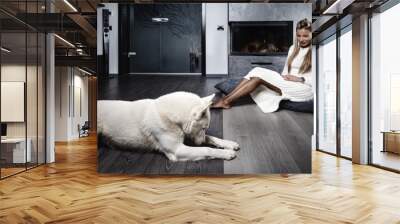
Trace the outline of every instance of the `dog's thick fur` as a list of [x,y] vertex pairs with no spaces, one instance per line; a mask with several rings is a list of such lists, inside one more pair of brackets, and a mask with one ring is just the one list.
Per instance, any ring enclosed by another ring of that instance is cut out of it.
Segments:
[[[140,148],[158,150],[166,155],[167,158],[172,161],[193,161],[211,158],[218,158],[228,160],[235,158],[235,151],[239,149],[239,145],[235,142],[221,139],[204,134],[210,123],[210,108],[214,94],[207,97],[201,98],[193,93],[183,92],[175,92],[160,97],[156,99],[147,99],[135,101],[118,101],[110,100],[98,101],[98,131],[115,143],[122,146],[130,148]],[[184,144],[185,137],[192,140],[197,147],[188,146]],[[201,146],[203,143],[219,147],[215,148]]]

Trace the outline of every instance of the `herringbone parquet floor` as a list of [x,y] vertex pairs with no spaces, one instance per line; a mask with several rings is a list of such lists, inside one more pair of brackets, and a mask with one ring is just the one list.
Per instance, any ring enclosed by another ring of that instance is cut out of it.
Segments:
[[318,152],[313,152],[313,175],[291,175],[287,178],[276,175],[208,177],[184,177],[180,176],[158,177],[129,176],[125,175],[101,175],[96,172],[97,155],[95,138],[91,137],[83,140],[66,144],[57,144],[56,163],[40,167],[7,179],[0,181],[0,223],[175,223],[374,223],[400,223],[400,175],[368,166],[352,165],[351,162]]

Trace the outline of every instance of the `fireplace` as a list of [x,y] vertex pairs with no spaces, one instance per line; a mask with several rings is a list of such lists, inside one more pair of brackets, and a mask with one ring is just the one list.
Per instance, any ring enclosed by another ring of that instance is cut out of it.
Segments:
[[286,55],[293,42],[293,21],[266,21],[264,22],[230,22],[231,41],[230,45],[231,55]]

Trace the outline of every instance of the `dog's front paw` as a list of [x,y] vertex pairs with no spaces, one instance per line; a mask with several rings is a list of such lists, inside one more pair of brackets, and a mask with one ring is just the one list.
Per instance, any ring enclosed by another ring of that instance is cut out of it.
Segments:
[[224,140],[224,148],[226,149],[235,150],[233,151],[238,151],[240,148],[239,144],[233,141],[228,140]]
[[222,150],[224,154],[224,159],[227,160],[231,160],[235,158],[236,156],[236,155],[235,151],[231,150]]

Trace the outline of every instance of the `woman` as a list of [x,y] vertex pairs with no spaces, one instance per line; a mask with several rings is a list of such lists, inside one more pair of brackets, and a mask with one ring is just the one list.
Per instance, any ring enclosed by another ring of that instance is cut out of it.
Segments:
[[290,47],[285,66],[281,74],[268,69],[257,67],[250,71],[233,91],[212,105],[212,108],[223,108],[228,109],[234,101],[243,96],[249,94],[261,109],[264,113],[276,111],[279,107],[279,103],[282,99],[286,99],[297,102],[307,101],[313,98],[311,74],[311,38],[312,40],[311,24],[306,18],[297,23],[296,28],[296,43]]

